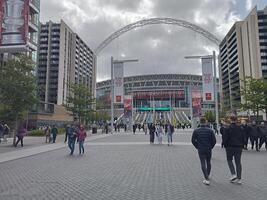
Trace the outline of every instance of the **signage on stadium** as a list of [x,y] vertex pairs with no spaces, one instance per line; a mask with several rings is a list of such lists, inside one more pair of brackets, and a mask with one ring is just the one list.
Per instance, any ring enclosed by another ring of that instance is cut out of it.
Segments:
[[134,99],[142,99],[159,98],[174,98],[180,100],[185,100],[185,91],[183,90],[176,90],[174,91],[156,91],[154,92],[148,91],[134,92],[133,97],[134,95]]

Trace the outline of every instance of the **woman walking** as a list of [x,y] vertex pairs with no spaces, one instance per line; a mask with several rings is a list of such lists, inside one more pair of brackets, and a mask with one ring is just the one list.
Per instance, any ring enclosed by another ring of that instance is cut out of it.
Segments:
[[162,141],[163,129],[161,125],[158,125],[157,128],[157,132],[156,130],[157,134],[158,144],[162,144]]
[[77,140],[79,144],[79,152],[80,156],[82,154],[84,154],[84,143],[85,139],[87,136],[86,132],[83,126],[81,124],[79,130],[77,138]]
[[17,147],[18,143],[21,142],[21,147],[23,147],[23,138],[26,136],[27,132],[26,128],[23,126],[22,126],[18,129],[17,136],[18,139],[17,142],[15,143],[15,147]]

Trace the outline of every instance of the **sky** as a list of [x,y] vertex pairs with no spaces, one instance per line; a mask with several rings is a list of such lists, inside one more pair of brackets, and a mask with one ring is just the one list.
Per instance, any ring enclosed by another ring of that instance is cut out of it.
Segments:
[[[85,41],[92,50],[96,49],[98,45],[114,32],[127,25],[135,22],[141,20],[158,17],[164,17],[182,20],[192,23],[203,28],[216,36],[217,38],[222,39],[236,21],[244,19],[255,6],[262,10],[267,4],[267,0],[62,0],[58,1],[52,0],[41,0],[41,22],[51,21],[58,22],[62,19]],[[194,55],[204,55],[211,54],[214,49],[218,54],[218,47],[213,43],[201,35],[189,29],[175,25],[161,25],[149,25],[134,29],[128,32],[123,34],[118,38],[112,41],[98,56],[97,81],[105,80],[110,78],[110,60],[112,55],[116,59],[138,59],[138,63],[126,63],[124,69],[124,75],[127,76],[147,74],[175,74],[201,74],[201,65],[199,60],[186,60],[183,56]]]

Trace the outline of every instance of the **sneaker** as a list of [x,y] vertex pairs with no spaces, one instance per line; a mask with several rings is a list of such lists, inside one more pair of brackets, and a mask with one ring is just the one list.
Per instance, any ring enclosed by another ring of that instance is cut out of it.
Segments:
[[237,178],[237,176],[236,175],[232,175],[230,179],[229,179],[232,184]]
[[240,185],[242,185],[242,183],[241,179],[235,179],[237,180],[233,183]]
[[204,181],[203,179],[203,184],[208,185],[210,185],[210,181],[209,181],[205,179]]

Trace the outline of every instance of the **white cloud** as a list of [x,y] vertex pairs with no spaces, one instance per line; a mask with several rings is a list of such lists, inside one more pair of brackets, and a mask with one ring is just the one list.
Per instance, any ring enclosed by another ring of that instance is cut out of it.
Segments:
[[247,11],[250,11],[252,8],[253,4],[253,0],[246,0],[246,7]]

